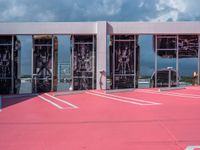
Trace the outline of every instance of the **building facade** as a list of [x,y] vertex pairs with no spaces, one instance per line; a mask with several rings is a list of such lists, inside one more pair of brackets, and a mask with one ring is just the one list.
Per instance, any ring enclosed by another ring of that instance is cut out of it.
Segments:
[[[13,23],[0,23],[0,50],[2,57],[0,63],[0,67],[3,68],[3,57],[6,52],[3,48],[3,36],[11,37],[10,60],[11,64],[10,68],[13,72],[10,77],[11,87],[8,93],[13,93],[16,87],[15,82],[15,75],[14,70],[17,68],[14,61],[15,50],[14,46],[15,42],[15,38],[19,35],[30,35],[33,37],[32,68],[32,78],[35,86],[34,90],[39,90],[38,87],[47,82],[50,87],[45,91],[55,91],[57,82],[57,56],[56,37],[58,35],[71,35],[72,79],[71,83],[73,90],[102,89],[106,89],[106,75],[109,70],[111,83],[111,89],[128,88],[137,88],[140,64],[139,56],[140,52],[138,41],[138,37],[141,35],[154,35],[155,65],[155,72],[157,72],[157,56],[166,57],[171,57],[176,59],[176,67],[177,77],[176,81],[178,84],[178,77],[179,67],[178,60],[181,58],[194,57],[198,58],[198,75],[200,70],[200,48],[199,44],[200,38],[200,22],[112,22],[100,21],[98,22],[35,22]],[[2,83],[5,78],[3,78],[3,71],[0,72]],[[155,88],[157,84],[157,73],[155,73]],[[108,64],[106,57],[110,57]],[[198,83],[200,83],[199,75],[198,77]]]

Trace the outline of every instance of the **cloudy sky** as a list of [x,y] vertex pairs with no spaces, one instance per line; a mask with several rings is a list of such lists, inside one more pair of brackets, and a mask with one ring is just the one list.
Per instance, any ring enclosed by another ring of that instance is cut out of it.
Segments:
[[[116,21],[194,21],[198,21],[200,18],[200,1],[198,0],[135,0],[0,0],[0,22],[14,22],[37,21],[95,21],[99,20]],[[152,43],[151,36],[140,36],[141,52],[141,66],[142,74],[151,74],[153,67],[153,60]],[[182,69],[181,73],[184,74],[191,75],[196,68],[196,60],[181,60],[180,67],[183,66],[190,66],[189,69]],[[174,65],[174,61],[164,60],[160,59],[162,66]],[[152,55],[151,59],[148,58]],[[23,54],[25,58],[26,54]],[[26,72],[26,68],[24,71]]]
[[199,0],[145,0],[0,0],[1,5],[0,6],[0,21],[94,21],[98,20],[119,21],[166,21],[189,20],[198,20],[200,16],[200,12],[199,8],[200,2]]

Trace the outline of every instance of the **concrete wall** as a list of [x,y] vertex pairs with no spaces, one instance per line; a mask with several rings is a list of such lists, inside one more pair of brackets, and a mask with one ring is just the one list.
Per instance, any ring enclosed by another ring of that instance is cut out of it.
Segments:
[[[107,72],[106,71],[106,54],[107,42],[106,37],[107,39],[107,23],[102,21],[103,22],[98,22],[96,27],[97,35],[97,61],[96,78],[97,80],[96,81],[97,89],[100,89],[100,80],[101,76],[100,72],[103,71]],[[102,89],[106,89],[106,77],[104,76],[102,76]]]

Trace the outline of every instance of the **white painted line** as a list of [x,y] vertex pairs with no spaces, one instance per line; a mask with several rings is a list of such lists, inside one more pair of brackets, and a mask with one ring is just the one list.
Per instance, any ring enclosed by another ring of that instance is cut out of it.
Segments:
[[66,101],[53,96],[49,94],[46,93],[44,94],[56,100],[64,103],[76,109],[79,107],[77,106],[76,106]]
[[184,150],[193,150],[200,149],[200,146],[189,146]]
[[183,93],[170,92],[166,92],[167,94],[171,94],[182,95],[189,96],[196,97],[200,98],[200,95],[193,94]]
[[64,108],[59,105],[47,99],[42,96],[38,95],[38,97],[39,97],[43,100],[51,104],[60,109],[62,109]]
[[160,105],[160,103],[158,103],[150,101],[143,100],[134,98],[127,97],[116,95],[111,94],[107,94],[95,91],[95,93],[101,94],[109,96],[123,99],[135,101],[143,103],[146,103],[154,105]]
[[89,92],[87,92],[85,93],[93,95],[106,98],[118,101],[123,102],[134,104],[139,105],[143,105],[143,104],[129,101],[124,100],[116,98],[111,97],[109,96],[105,96],[100,94]]
[[152,94],[165,95],[173,96],[178,97],[191,98],[193,98],[197,99],[195,98],[199,99],[200,97],[200,96],[197,97],[193,95],[194,96],[190,95],[185,95],[181,93],[180,94],[172,93],[172,94],[168,92],[157,92],[153,91],[155,92],[151,91],[146,91],[148,90],[144,91],[138,91],[136,92],[148,93]]
[[194,98],[192,97],[199,98],[200,98],[200,95],[192,94],[184,93],[170,92],[163,92],[163,93],[175,95],[178,95],[191,97]]
[[[168,92],[162,91],[164,92],[157,90],[159,91],[151,90],[145,90],[147,89],[143,90],[139,89],[138,91],[138,89],[134,91],[139,92],[147,92],[145,93],[149,92],[156,93],[161,93],[159,94],[164,93],[169,94],[180,95],[189,96],[196,97],[200,98],[200,95],[194,94],[182,93],[172,92]],[[199,90],[200,90],[200,89],[199,88]]]
[[195,90],[200,91],[200,88],[185,88],[191,90]]
[[104,95],[91,92],[85,92],[85,93],[97,96],[102,97],[109,99],[110,99],[122,102],[133,104],[142,106],[147,105],[151,105],[149,104],[143,104],[131,101],[124,100],[117,98],[112,97]]

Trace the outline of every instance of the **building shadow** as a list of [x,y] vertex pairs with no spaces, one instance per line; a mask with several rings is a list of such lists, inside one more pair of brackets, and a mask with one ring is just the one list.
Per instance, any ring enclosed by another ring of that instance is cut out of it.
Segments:
[[26,95],[28,96],[22,95],[18,95],[14,97],[10,96],[3,96],[1,99],[1,109],[3,109],[7,107],[15,105],[23,102],[28,101],[37,96],[36,94],[34,95]]

